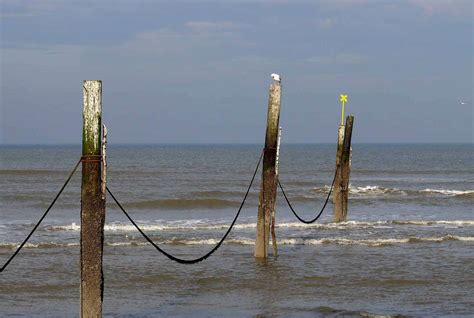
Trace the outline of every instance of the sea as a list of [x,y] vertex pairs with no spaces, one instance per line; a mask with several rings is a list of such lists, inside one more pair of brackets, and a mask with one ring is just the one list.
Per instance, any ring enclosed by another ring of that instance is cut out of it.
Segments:
[[[474,144],[356,144],[353,148],[350,184],[348,222],[332,223],[333,206],[330,201],[318,222],[307,225],[299,222],[289,209],[281,193],[277,194],[276,221],[278,255],[264,260],[253,258],[258,198],[261,176],[259,172],[240,216],[224,244],[206,261],[190,265],[175,263],[161,254],[143,238],[108,196],[105,226],[103,314],[109,317],[474,317]],[[130,215],[161,248],[178,257],[189,259],[199,257],[212,249],[225,233],[238,210],[262,150],[262,145],[108,145],[108,186]],[[0,317],[78,317],[80,307],[79,276],[80,194],[80,167],[59,200],[23,249],[0,275]],[[0,266],[4,264],[34,226],[58,191],[82,153],[79,145],[43,146],[4,146],[0,147]],[[327,196],[335,169],[335,144],[283,144],[280,153],[279,178],[295,210],[304,218],[310,219],[318,213]]]

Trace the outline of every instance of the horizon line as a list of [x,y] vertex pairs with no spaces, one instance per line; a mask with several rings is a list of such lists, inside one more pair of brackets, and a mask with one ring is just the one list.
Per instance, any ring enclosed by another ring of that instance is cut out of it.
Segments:
[[[152,145],[160,146],[175,145],[190,146],[223,145],[221,146],[238,145],[246,146],[261,145],[265,143],[249,142],[145,142],[141,143],[137,142],[118,142],[113,145],[124,146],[154,146]],[[458,144],[473,144],[473,141],[465,142],[411,142],[401,141],[399,142],[353,142],[352,145],[383,145],[389,144],[398,145],[404,145],[408,144],[417,145],[435,145]],[[0,143],[0,147],[7,146],[78,146],[82,146],[82,143]],[[337,144],[337,142],[282,142],[282,145],[324,145]]]

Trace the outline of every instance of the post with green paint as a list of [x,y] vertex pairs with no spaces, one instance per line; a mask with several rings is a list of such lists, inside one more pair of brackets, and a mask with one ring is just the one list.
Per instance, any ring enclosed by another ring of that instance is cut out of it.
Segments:
[[342,215],[343,221],[347,221],[348,209],[349,185],[350,174],[352,158],[352,148],[351,144],[354,116],[351,115],[346,118],[346,124],[344,136],[344,141],[341,166],[342,168],[342,187],[341,191],[342,195]]
[[342,123],[338,129],[338,137],[336,157],[336,174],[334,183],[333,194],[333,222],[339,222],[343,221],[342,202],[342,168],[341,168],[344,140],[345,127]]
[[259,199],[257,222],[257,231],[255,247],[255,257],[260,258],[268,258],[270,227],[272,216],[272,210],[275,205],[277,189],[276,163],[279,123],[281,100],[281,95],[282,87],[280,81],[276,80],[270,85],[269,95],[266,134],[263,163],[261,189]]
[[83,133],[82,156],[82,175],[81,198],[80,271],[81,275],[80,296],[81,318],[102,317],[103,285],[104,280],[102,267],[104,236],[105,210],[105,198],[102,193],[101,176],[101,128],[102,106],[102,82],[97,80],[88,80],[83,82]]
[[333,219],[334,222],[343,222],[347,221],[348,207],[349,181],[351,165],[352,147],[351,148],[352,130],[354,117],[349,115],[346,119],[346,124],[339,126],[338,141],[336,160],[336,176],[334,184],[333,195],[334,214]]

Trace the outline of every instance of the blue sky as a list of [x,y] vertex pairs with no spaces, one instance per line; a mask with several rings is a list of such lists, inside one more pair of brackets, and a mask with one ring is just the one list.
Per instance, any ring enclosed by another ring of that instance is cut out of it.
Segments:
[[346,91],[349,96],[347,111],[355,115],[354,142],[473,142],[473,1],[419,0],[373,1],[369,0],[273,1],[222,0],[218,1],[147,1],[1,0],[0,143],[45,144],[81,142],[82,109],[82,80],[87,79],[103,79],[103,97],[104,119],[110,131],[110,143],[263,143],[270,73],[277,72],[283,76],[283,93],[281,120],[284,142],[335,142],[340,115],[339,94]]

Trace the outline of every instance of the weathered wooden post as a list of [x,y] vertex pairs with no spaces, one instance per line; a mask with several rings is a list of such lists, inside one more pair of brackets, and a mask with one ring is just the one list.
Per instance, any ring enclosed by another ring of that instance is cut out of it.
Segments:
[[255,257],[260,258],[266,258],[268,255],[268,250],[271,218],[272,208],[275,204],[277,189],[276,166],[276,158],[279,122],[282,86],[280,80],[275,80],[270,86],[269,95],[266,134],[262,173],[262,177],[257,220],[257,229],[255,249]]
[[351,156],[352,148],[351,146],[352,132],[354,117],[349,115],[346,120],[346,123],[344,137],[344,141],[341,166],[342,168],[342,187],[341,191],[342,197],[342,213],[343,221],[347,221],[348,207],[349,185],[350,174],[351,166]]
[[[272,239],[273,255],[276,256],[278,255],[278,249],[276,235],[275,227],[276,225],[276,198],[273,203],[271,214],[271,233]],[[279,163],[280,151],[281,139],[282,129],[280,126],[278,132],[277,145],[276,156],[275,171],[276,179],[278,183],[279,173]]]
[[336,157],[336,175],[334,183],[333,196],[333,222],[339,222],[343,221],[342,202],[342,170],[341,166],[344,141],[345,126],[341,123],[338,129],[338,137]]
[[347,221],[349,185],[349,181],[351,164],[351,142],[353,122],[354,116],[348,116],[346,120],[346,125],[339,125],[338,142],[336,160],[336,170],[337,168],[336,178],[334,184],[333,194],[334,214],[333,222],[343,222]]
[[102,105],[102,82],[97,80],[89,80],[83,82],[83,132],[82,163],[81,210],[81,243],[80,254],[81,278],[80,291],[81,317],[102,317],[103,286],[103,273],[102,266],[104,235],[105,211],[105,198],[102,194],[101,173],[101,127]]

